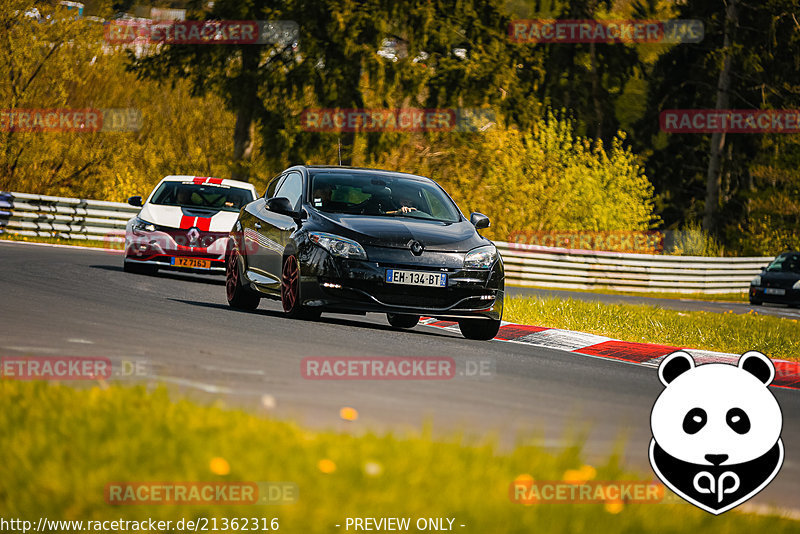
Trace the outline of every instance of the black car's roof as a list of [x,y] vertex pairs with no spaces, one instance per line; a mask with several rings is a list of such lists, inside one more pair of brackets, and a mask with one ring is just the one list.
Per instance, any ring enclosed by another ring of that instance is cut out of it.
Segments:
[[380,173],[385,175],[401,177],[428,181],[432,181],[430,178],[423,176],[397,171],[392,171],[381,169],[345,166],[325,165],[298,165],[298,167],[304,167],[310,171],[318,171],[323,170],[326,172],[332,172],[351,173],[354,171],[358,173]]

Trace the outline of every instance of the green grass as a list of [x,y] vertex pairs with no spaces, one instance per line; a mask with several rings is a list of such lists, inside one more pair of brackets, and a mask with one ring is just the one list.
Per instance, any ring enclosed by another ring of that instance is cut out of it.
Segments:
[[610,304],[572,299],[525,297],[512,297],[505,300],[504,319],[511,322],[594,333],[625,341],[655,343],[675,346],[741,354],[749,350],[758,350],[773,358],[800,361],[800,323],[794,319],[760,315],[756,313],[742,314],[671,310],[653,306],[629,304]]
[[[692,300],[716,302],[731,302],[735,303],[748,302],[748,293],[746,290],[741,292],[714,294],[698,293],[680,293],[646,292],[617,291],[609,289],[578,290],[569,289],[570,292],[594,294],[634,296],[638,297],[657,298],[680,300],[687,299]],[[541,286],[520,286],[510,282],[508,286],[523,287],[528,287],[546,290],[552,290],[552,288]]]
[[96,240],[87,240],[65,239],[54,237],[45,237],[39,236],[35,237],[23,236],[8,233],[0,234],[0,240],[28,242],[37,243],[54,244],[89,247],[94,248],[112,248],[122,250],[122,244],[108,241]]
[[[568,446],[557,452],[548,452],[533,444],[521,444],[509,452],[502,452],[490,443],[466,444],[460,436],[435,440],[427,434],[403,437],[362,432],[360,436],[312,430],[215,405],[206,407],[183,399],[173,403],[163,387],[149,394],[143,387],[77,388],[43,383],[0,380],[0,448],[4,455],[0,467],[0,516],[36,521],[39,517],[88,520],[153,518],[167,520],[204,517],[279,517],[282,532],[311,534],[343,531],[346,517],[456,517],[456,531],[480,533],[685,532],[708,534],[766,532],[773,534],[798,532],[797,521],[732,512],[716,518],[687,504],[629,504],[613,512],[601,504],[539,504],[527,506],[509,501],[508,487],[518,475],[528,474],[539,480],[557,480],[584,463],[579,446]],[[110,506],[104,502],[103,489],[108,482],[161,481],[291,481],[299,486],[299,502],[287,506]],[[619,466],[614,455],[603,465],[596,466],[596,480],[651,479],[652,473],[632,473]],[[211,459],[224,458],[231,468],[227,475],[211,472]],[[324,474],[318,466],[321,459],[335,463],[335,471]]]

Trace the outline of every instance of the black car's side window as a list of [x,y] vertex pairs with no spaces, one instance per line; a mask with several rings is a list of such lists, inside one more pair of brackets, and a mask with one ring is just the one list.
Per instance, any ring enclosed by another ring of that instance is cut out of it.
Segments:
[[266,199],[273,198],[278,185],[280,184],[282,178],[286,177],[283,173],[272,180],[269,184],[266,190],[264,197]]
[[288,198],[295,211],[299,210],[302,202],[303,182],[301,174],[297,172],[292,172],[287,175],[285,180],[280,185],[275,193],[275,196]]

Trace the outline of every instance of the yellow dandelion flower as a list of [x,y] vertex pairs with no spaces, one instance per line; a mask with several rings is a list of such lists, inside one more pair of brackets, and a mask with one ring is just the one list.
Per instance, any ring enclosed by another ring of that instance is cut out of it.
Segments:
[[351,407],[344,407],[340,409],[340,416],[343,420],[348,421],[353,421],[357,420],[358,416],[357,410]]
[[228,462],[224,458],[220,457],[215,457],[211,459],[209,466],[211,472],[217,475],[228,475],[230,472],[230,466]]
[[317,466],[320,471],[326,474],[330,474],[336,471],[337,466],[332,460],[328,459],[322,459],[318,462]]

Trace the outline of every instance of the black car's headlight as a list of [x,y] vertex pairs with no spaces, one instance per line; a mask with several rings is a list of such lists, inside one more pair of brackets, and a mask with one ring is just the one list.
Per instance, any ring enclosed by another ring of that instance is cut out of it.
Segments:
[[792,287],[793,290],[800,290],[800,280],[796,281]]
[[760,275],[758,275],[753,279],[751,281],[751,285],[754,286],[760,286],[762,281]]
[[494,263],[498,256],[497,249],[492,245],[487,245],[472,250],[467,253],[464,260],[464,267],[472,269],[489,269]]
[[367,256],[365,251],[361,245],[355,241],[336,235],[320,232],[309,232],[310,239],[315,243],[319,245],[335,256],[351,259],[357,259],[366,260]]
[[132,229],[139,232],[152,232],[156,231],[156,225],[152,223],[146,221],[137,217],[134,221]]

